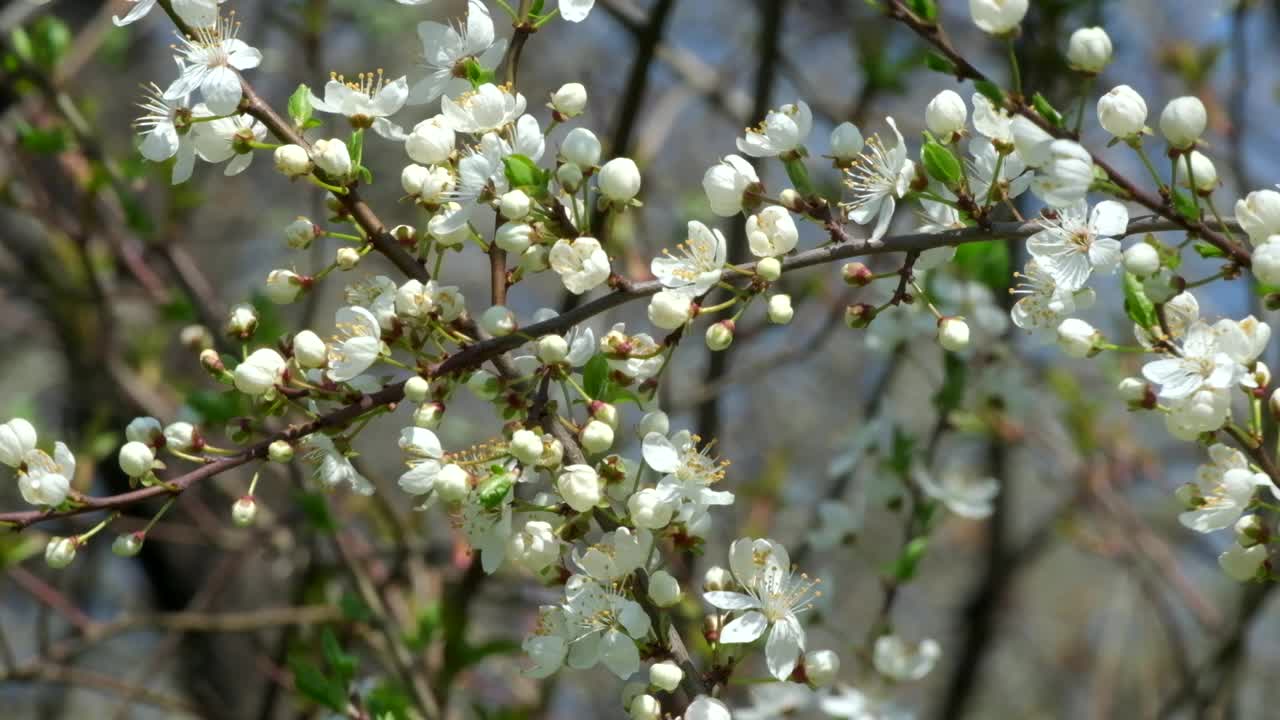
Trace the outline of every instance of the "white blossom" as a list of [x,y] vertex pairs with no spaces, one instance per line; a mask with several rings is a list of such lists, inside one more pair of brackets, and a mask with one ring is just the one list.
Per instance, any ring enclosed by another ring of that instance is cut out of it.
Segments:
[[730,549],[730,567],[743,592],[722,590],[703,593],[707,602],[720,609],[741,613],[721,629],[720,641],[725,644],[751,643],[768,632],[765,653],[770,673],[779,680],[786,680],[796,666],[805,647],[805,632],[797,616],[811,608],[813,600],[820,594],[815,589],[818,582],[802,574],[796,575],[791,567],[789,555],[782,545],[771,540],[742,538],[734,541]]
[[482,68],[491,69],[496,68],[508,45],[505,39],[495,39],[494,25],[487,8],[481,0],[469,0],[465,27],[454,27],[434,22],[421,22],[417,29],[423,50],[422,60],[425,76],[415,81],[410,88],[409,103],[416,105],[429,103],[443,95],[458,96],[470,89],[464,65],[474,59]]
[[591,237],[579,237],[571,241],[560,238],[550,250],[549,260],[551,267],[560,277],[566,289],[577,295],[585,293],[605,282],[611,273],[609,258],[597,240]]
[[978,478],[960,469],[950,468],[943,471],[939,482],[935,482],[930,474],[921,468],[915,470],[915,480],[926,495],[941,502],[952,512],[962,517],[978,520],[987,518],[993,511],[993,502],[1000,489],[999,481],[991,477]]
[[845,184],[852,190],[854,197],[845,204],[851,221],[865,226],[875,220],[875,227],[867,242],[873,245],[878,244],[887,231],[895,210],[897,200],[905,196],[915,176],[915,165],[908,157],[906,143],[892,117],[886,119],[897,139],[897,144],[890,150],[885,148],[878,135],[873,135],[867,142],[868,148],[846,173]]
[[262,53],[238,38],[239,23],[232,16],[225,19],[219,17],[213,25],[194,28],[194,37],[179,35],[178,50],[183,61],[180,65],[180,76],[164,93],[165,99],[171,101],[190,96],[198,90],[213,115],[228,115],[235,110],[242,97],[241,80],[238,72],[258,67],[262,58]]
[[403,129],[387,119],[403,108],[408,98],[409,90],[407,79],[403,76],[388,82],[380,70],[376,72],[360,73],[355,82],[348,82],[344,77],[334,74],[325,86],[323,99],[311,93],[310,102],[317,111],[346,116],[354,128],[370,127],[382,137],[402,142],[407,139]]
[[359,306],[348,306],[339,309],[334,317],[338,335],[329,346],[328,374],[335,382],[347,382],[362,374],[372,366],[382,352],[381,327],[376,317],[369,310]]
[[710,228],[698,221],[690,221],[687,226],[687,240],[677,246],[678,256],[665,249],[663,255],[651,261],[651,270],[664,287],[674,290],[684,290],[695,296],[703,295],[718,282],[727,259],[727,242],[720,230]]
[[812,114],[808,105],[801,100],[794,104],[787,104],[776,110],[771,110],[760,125],[747,131],[744,137],[737,139],[738,151],[756,158],[773,157],[790,153],[802,147],[812,129]]
[[1129,215],[1124,205],[1114,201],[1105,201],[1095,206],[1090,214],[1084,201],[1059,209],[1056,219],[1039,221],[1044,229],[1027,240],[1027,249],[1040,267],[1065,289],[1073,291],[1083,287],[1094,270],[1111,271],[1116,267],[1121,257],[1119,237],[1127,231]]

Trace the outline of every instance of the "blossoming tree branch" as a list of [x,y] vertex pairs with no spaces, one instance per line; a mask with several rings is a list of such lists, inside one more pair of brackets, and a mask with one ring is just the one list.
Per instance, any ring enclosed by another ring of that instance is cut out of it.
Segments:
[[[329,323],[267,338],[253,304],[233,306],[221,327],[185,331],[210,384],[238,394],[252,413],[225,429],[146,416],[129,421],[116,460],[133,488],[120,494],[89,494],[76,487],[77,454],[20,416],[0,425],[0,455],[27,506],[0,513],[0,524],[15,533],[82,515],[95,525],[44,544],[47,565],[69,569],[87,546],[109,536],[116,555],[136,556],[189,488],[244,467],[254,478],[230,505],[230,521],[244,528],[265,522],[259,484],[277,481],[276,466],[299,464],[313,487],[412,505],[464,539],[478,576],[523,577],[545,591],[529,610],[538,620],[522,643],[524,674],[536,680],[601,666],[618,679],[616,713],[639,720],[757,718],[791,711],[846,718],[912,717],[896,690],[931,673],[943,648],[891,620],[897,588],[912,581],[931,534],[950,514],[980,522],[991,515],[1002,487],[995,479],[933,462],[939,436],[957,428],[967,361],[1010,331],[1047,339],[1073,359],[1132,353],[1143,365],[1107,396],[1201,453],[1204,465],[1175,494],[1187,532],[1231,534],[1217,562],[1237,582],[1271,583],[1270,535],[1280,498],[1275,451],[1266,442],[1279,407],[1264,363],[1271,328],[1255,317],[1206,317],[1197,296],[1213,286],[1254,281],[1267,293],[1280,287],[1280,192],[1264,188],[1227,202],[1205,136],[1209,113],[1197,96],[1169,98],[1154,118],[1143,95],[1123,84],[1061,110],[1024,81],[1014,52],[1007,68],[978,69],[950,39],[934,0],[882,0],[870,4],[930,48],[929,67],[956,80],[923,108],[924,132],[910,138],[891,116],[864,129],[845,121],[816,139],[814,110],[801,98],[771,110],[736,137],[724,138],[722,159],[706,169],[699,186],[716,224],[689,219],[683,241],[650,260],[648,277],[632,277],[619,262],[615,228],[645,208],[641,168],[631,157],[611,157],[587,121],[588,88],[568,82],[541,103],[521,94],[519,67],[547,24],[586,20],[594,0],[468,0],[464,18],[422,20],[403,72],[374,69],[319,78],[276,102],[254,88],[263,54],[246,42],[236,12],[217,0],[133,0],[117,24],[168,22],[177,30],[172,65],[142,72],[138,152],[184,184],[207,163],[234,177],[264,154],[284,183],[307,183],[328,193],[326,217],[299,217],[282,229],[287,247],[302,252],[324,237],[342,244],[322,267],[271,270],[261,285],[269,301],[287,305],[324,287],[340,287],[345,301]],[[699,338],[711,353],[728,352],[744,327],[789,324],[798,311],[781,279],[836,262],[855,299],[838,309],[846,326],[892,352],[924,343],[944,354],[947,378],[937,401],[938,431],[918,448],[875,422],[861,442],[879,447],[910,502],[900,556],[885,575],[882,616],[853,647],[819,647],[805,630],[830,581],[804,567],[814,553],[843,546],[861,521],[846,503],[827,500],[817,506],[818,532],[791,550],[775,538],[743,536],[722,548],[710,532],[736,502],[734,469],[712,439],[675,424],[661,402],[676,354]],[[385,717],[448,716],[454,655],[426,682],[425,665],[383,621],[391,658],[384,670],[411,688],[408,702]],[[299,675],[298,691],[342,717],[374,717],[343,649],[325,647],[333,672]],[[393,491],[374,482],[358,465],[352,443],[406,406],[412,424],[394,428],[404,468]],[[1027,258],[1003,307],[987,286],[950,277],[982,247],[1024,246]],[[1028,9],[1027,0],[969,0],[970,19],[996,46],[1013,45]],[[1112,41],[1100,27],[1071,33],[1065,59],[1089,88],[1113,57]],[[450,448],[437,434],[464,393],[484,403],[489,442]],[[389,227],[360,192],[395,171],[416,223]],[[552,278],[574,303],[521,316],[508,301],[541,276]],[[648,323],[598,330],[591,320],[630,303],[645,303]],[[165,500],[141,530],[113,532],[122,512]],[[1122,312],[1132,324],[1132,336],[1105,337],[1088,318]],[[370,168],[365,148],[375,143],[403,149],[398,168]],[[488,298],[465,297],[456,278],[480,268],[489,278]],[[731,263],[732,244],[718,225],[736,228],[753,260]],[[1113,139],[1104,147],[1083,146],[1081,130],[1094,121]],[[1217,264],[1212,275],[1188,280],[1181,271],[1192,257]],[[699,580],[685,572],[695,551],[717,561]],[[384,256],[395,276],[360,273],[369,254]],[[839,186],[822,189],[824,164],[839,172]],[[1123,175],[1119,159],[1136,159],[1146,174]],[[342,119],[343,132],[328,137],[322,115]],[[754,676],[749,700],[733,686]],[[396,0],[431,13],[430,0]]]

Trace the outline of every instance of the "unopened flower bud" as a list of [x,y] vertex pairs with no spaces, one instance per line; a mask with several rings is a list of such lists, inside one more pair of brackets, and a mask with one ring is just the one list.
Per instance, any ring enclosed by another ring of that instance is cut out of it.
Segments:
[[273,462],[280,463],[288,463],[294,458],[294,449],[292,444],[285,440],[275,440],[268,447],[268,459]]
[[1245,548],[1265,542],[1267,538],[1267,529],[1260,515],[1255,514],[1243,515],[1234,525],[1237,543]]
[[308,249],[313,241],[322,234],[321,229],[307,218],[300,216],[286,226],[284,233],[287,246],[294,249]]
[[1147,277],[1158,271],[1161,266],[1160,256],[1156,248],[1145,242],[1140,242],[1123,251],[1123,262],[1126,270],[1141,278]]
[[415,426],[426,429],[433,429],[439,426],[445,412],[445,406],[438,402],[424,402],[414,411],[413,421]]
[[195,324],[184,326],[179,333],[179,342],[185,347],[192,350],[201,351],[213,347],[214,339],[208,328],[203,325]]
[[1184,96],[1168,102],[1161,115],[1159,125],[1162,133],[1171,146],[1176,149],[1182,150],[1191,149],[1203,134],[1207,126],[1207,112],[1201,100],[1193,96]]
[[551,107],[565,119],[573,118],[583,113],[589,100],[586,88],[581,83],[567,83],[554,92],[551,98]]
[[1117,387],[1117,391],[1123,399],[1129,402],[1140,402],[1144,400],[1148,391],[1148,386],[1146,382],[1139,378],[1135,377],[1127,377],[1120,382]]
[[1110,63],[1113,53],[1112,41],[1104,29],[1099,27],[1077,29],[1070,37],[1067,54],[1068,63],[1075,70],[1091,74],[1098,74]]
[[1097,113],[1100,124],[1108,132],[1118,138],[1125,139],[1135,137],[1143,132],[1148,114],[1148,107],[1143,97],[1129,85],[1121,85],[1114,88],[1098,100]]
[[635,162],[629,158],[622,157],[611,160],[600,169],[598,182],[601,193],[608,199],[621,204],[628,203],[636,197],[641,187],[641,174]]
[[312,172],[312,162],[310,156],[304,148],[295,144],[287,144],[281,146],[274,151],[274,159],[277,170],[288,177],[293,178],[308,175]]
[[840,658],[833,650],[817,650],[804,654],[803,665],[805,677],[810,685],[815,688],[823,688],[828,686],[835,680],[840,668]]
[[420,122],[416,125],[405,142],[406,153],[417,163],[425,165],[440,165],[448,161],[454,149],[456,138],[455,132],[441,116],[436,116]]
[[1191,177],[1188,177],[1187,160],[1180,157],[1176,165],[1178,182],[1182,185],[1202,194],[1211,193],[1218,185],[1218,177],[1215,166],[1210,158],[1198,151],[1193,150],[1189,155],[1191,168]]
[[601,157],[602,149],[601,143],[594,133],[585,128],[574,128],[565,137],[561,144],[560,155],[567,163],[577,168],[580,172],[591,169],[598,164]]
[[678,687],[684,676],[683,672],[678,665],[669,661],[656,663],[650,667],[649,677],[651,686],[667,692],[672,692]]
[[303,281],[297,274],[289,270],[277,269],[269,273],[263,288],[264,295],[272,302],[276,304],[289,304],[295,301],[303,287]]
[[1028,0],[970,0],[969,5],[972,19],[977,27],[988,34],[1000,36],[1007,35],[1016,30],[1028,11]]
[[860,262],[851,262],[842,266],[842,276],[846,284],[855,287],[863,287],[871,283],[874,279],[874,274],[869,267]]
[[359,251],[351,247],[341,247],[336,251],[335,262],[338,267],[343,270],[350,270],[356,267],[362,258]]
[[542,455],[539,459],[537,465],[539,467],[553,470],[559,468],[563,462],[564,448],[562,443],[557,439],[547,436],[543,437],[544,449]]
[[668,434],[670,427],[670,423],[668,415],[659,409],[645,414],[641,419],[637,428],[637,435],[642,438],[651,433],[657,433],[663,435]]
[[141,478],[150,473],[155,462],[155,455],[151,447],[141,442],[132,441],[127,443],[120,449],[118,459],[121,470],[131,478]]
[[48,566],[57,569],[61,569],[70,565],[75,558],[78,548],[78,542],[76,538],[60,537],[50,537],[45,549],[45,560]]
[[414,375],[407,379],[404,386],[404,394],[406,399],[413,403],[422,403],[428,396],[431,390],[429,382],[424,378],[418,375]]
[[593,401],[590,405],[589,410],[591,417],[605,423],[615,430],[618,426],[619,420],[619,414],[616,406],[612,404],[600,401]]
[[732,575],[728,570],[720,566],[713,566],[704,573],[703,590],[707,592],[723,591],[733,586],[734,582]]
[[252,336],[258,325],[258,314],[251,304],[241,303],[231,308],[226,326],[228,334],[236,336],[242,339],[247,339]]
[[199,449],[203,444],[203,440],[195,426],[187,422],[176,422],[164,427],[163,435],[166,446],[175,450],[186,452]]
[[787,324],[793,319],[794,311],[790,295],[784,294],[777,294],[769,297],[767,308],[767,314],[770,321],[775,324],[783,325]]
[[1058,344],[1067,355],[1078,358],[1084,358],[1096,354],[1099,350],[1099,345],[1103,340],[1102,334],[1088,323],[1077,318],[1067,318],[1060,323],[1057,329]]
[[804,200],[800,193],[791,188],[786,188],[779,193],[779,201],[782,206],[793,212],[803,213],[805,206]]
[[775,257],[767,257],[762,259],[757,263],[755,271],[758,276],[764,280],[770,282],[777,280],[782,275],[782,266],[780,260]]
[[490,307],[482,314],[480,324],[488,333],[496,337],[508,335],[515,331],[518,326],[514,313],[504,306],[496,305]]
[[968,347],[970,340],[970,328],[963,318],[956,317],[943,317],[938,324],[938,342],[946,350],[953,352],[959,352]]
[[678,580],[668,572],[664,570],[659,570],[649,575],[648,590],[650,598],[657,607],[664,608],[673,606],[681,600],[681,591]]
[[531,200],[523,190],[515,189],[502,195],[499,202],[500,211],[505,219],[517,223],[527,217],[531,209]]
[[580,440],[583,447],[589,454],[596,454],[604,452],[612,446],[614,439],[614,430],[606,424],[598,420],[590,420],[583,428],[580,434]]
[[544,450],[542,439],[538,433],[525,429],[514,431],[509,446],[509,453],[522,464],[532,466],[538,462]]
[[657,327],[666,330],[674,330],[681,327],[688,322],[692,314],[692,297],[684,292],[668,290],[662,290],[651,297],[647,310],[648,319]]
[[199,358],[201,365],[204,369],[212,374],[219,375],[225,372],[225,366],[216,350],[209,348],[201,351]]
[[1280,420],[1280,387],[1270,395],[1269,402],[1269,407],[1273,418],[1279,420]]
[[1255,363],[1253,370],[1254,379],[1258,387],[1264,389],[1270,385],[1272,377],[1268,366],[1260,360]]
[[544,336],[537,341],[537,355],[542,364],[551,365],[566,361],[569,351],[569,345],[563,336],[553,334]]
[[111,547],[112,553],[120,557],[133,557],[139,554],[142,548],[144,542],[145,536],[143,532],[136,532],[117,536],[114,540]]
[[320,139],[313,144],[313,162],[328,176],[336,180],[345,180],[353,169],[353,163],[346,143],[339,139]]
[[864,138],[857,126],[850,122],[843,122],[833,130],[830,137],[831,151],[832,156],[839,162],[848,163],[860,155],[865,145]]
[[256,500],[253,495],[246,495],[236,500],[233,504],[231,510],[232,519],[234,524],[240,527],[247,527],[253,524],[256,518],[258,511]]
[[935,96],[926,107],[926,127],[940,141],[948,144],[956,141],[965,131],[968,115],[968,109],[962,97],[953,90],[947,89]]
[[654,696],[647,694],[640,694],[633,699],[628,707],[629,713],[631,720],[660,720],[662,716],[662,708],[660,703]]
[[602,492],[600,479],[595,469],[588,465],[569,465],[557,479],[556,487],[560,494],[572,509],[579,513],[591,511],[602,499]]
[[573,163],[566,163],[558,168],[556,172],[556,177],[557,181],[564,190],[570,193],[574,193],[580,188],[584,178],[582,169],[577,165]]
[[465,469],[453,462],[443,466],[437,475],[434,488],[438,496],[447,503],[455,504],[464,501],[471,490],[471,477]]
[[324,341],[314,332],[310,330],[302,330],[294,336],[292,347],[294,358],[302,368],[311,369],[324,367],[327,363],[328,348]]
[[708,348],[713,351],[722,351],[729,347],[732,343],[734,338],[734,324],[732,320],[725,320],[713,324],[708,327],[705,334],[705,341]]
[[868,327],[875,317],[877,312],[875,307],[865,303],[858,303],[846,307],[845,314],[845,322],[848,327],[852,329],[860,329]]

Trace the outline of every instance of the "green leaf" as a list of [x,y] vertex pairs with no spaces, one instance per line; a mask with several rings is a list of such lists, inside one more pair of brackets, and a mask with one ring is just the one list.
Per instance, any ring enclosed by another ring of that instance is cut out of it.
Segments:
[[900,427],[894,426],[890,451],[887,461],[888,469],[900,477],[905,478],[908,474],[912,464],[916,441],[914,437],[903,431]]
[[890,575],[899,582],[910,582],[915,576],[920,562],[928,548],[928,537],[917,537],[908,542],[900,555],[895,561],[891,570]]
[[63,126],[57,125],[47,128],[37,128],[24,123],[19,123],[17,128],[19,143],[22,149],[33,153],[51,155],[65,151],[70,145],[70,135]]
[[934,396],[933,401],[940,416],[945,417],[960,406],[963,400],[965,390],[967,374],[967,366],[963,359],[955,353],[944,353],[944,380],[942,385]]
[[1187,194],[1179,190],[1175,189],[1173,192],[1173,204],[1178,213],[1185,218],[1194,222],[1199,221],[1201,216],[1199,207],[1193,196]]
[[613,404],[632,402],[640,405],[644,400],[630,390],[624,387],[618,386],[610,388],[607,396],[603,401]]
[[956,188],[963,177],[963,168],[960,162],[948,148],[934,141],[929,141],[922,146],[921,157],[928,175],[949,188]]
[[976,90],[991,101],[997,108],[1004,107],[1005,103],[1005,97],[1003,92],[998,85],[986,80],[977,80],[974,84]]
[[601,399],[605,394],[606,387],[608,383],[609,368],[608,359],[602,354],[597,354],[587,363],[583,370],[583,388],[588,396],[594,399]]
[[288,112],[296,127],[305,129],[313,117],[313,108],[311,100],[311,89],[305,84],[300,84],[288,100]]
[[349,139],[347,144],[353,167],[356,168],[362,167],[364,131],[362,128],[353,131]]
[[1208,258],[1225,257],[1225,252],[1221,249],[1205,241],[1197,241],[1193,246],[1196,252],[1203,258]]
[[424,651],[441,628],[443,619],[441,608],[438,603],[433,603],[422,610],[418,613],[416,627],[414,633],[406,638],[406,642],[413,651],[417,652]]
[[469,58],[464,62],[464,67],[467,79],[471,84],[474,90],[485,84],[492,83],[496,81],[496,73],[483,67],[475,58]]
[[1141,280],[1133,274],[1126,272],[1124,278],[1124,306],[1127,314],[1136,324],[1145,329],[1149,329],[1156,325],[1158,321],[1155,305],[1146,295]]
[[1043,95],[1037,92],[1032,99],[1033,105],[1038,113],[1050,123],[1055,126],[1060,128],[1064,126],[1063,117],[1049,102]]
[[528,187],[541,188],[545,182],[544,172],[538,167],[534,161],[526,156],[518,154],[514,154],[504,158],[504,172],[509,182],[513,188],[524,188]]
[[391,681],[384,681],[369,692],[365,700],[367,709],[373,718],[380,720],[408,720],[409,716],[410,699],[401,686]]
[[909,4],[912,12],[923,20],[931,23],[936,21],[938,16],[938,8],[935,0],[911,0]]
[[331,671],[337,675],[336,683],[342,685],[344,697],[355,674],[357,661],[355,657],[344,652],[339,643],[331,627],[326,627],[322,629],[321,640],[323,653]]
[[966,243],[958,248],[954,261],[969,278],[983,283],[997,293],[1004,293],[1009,287],[1011,275],[1011,262],[1007,242],[1000,240]]
[[294,499],[310,526],[315,529],[324,533],[331,533],[336,532],[337,526],[323,494],[310,492],[299,492],[294,494]]
[[34,62],[34,56],[33,45],[30,36],[25,29],[18,27],[13,30],[10,35],[10,44],[15,54],[24,62],[30,63]]
[[367,622],[371,620],[373,616],[370,609],[359,596],[351,592],[344,593],[339,602],[340,609],[344,618],[353,622]]
[[341,686],[327,678],[316,665],[304,657],[295,655],[290,657],[288,663],[293,675],[296,688],[303,696],[320,705],[338,712],[343,712],[347,704],[346,686]]
[[[219,427],[235,417],[242,415],[245,409],[244,404],[244,396],[236,391],[221,392],[209,390],[197,390],[188,394],[185,399],[185,404],[198,415],[204,425]],[[229,369],[233,366],[227,365]]]
[[926,55],[925,62],[926,67],[936,72],[953,76],[958,74],[958,70],[954,63],[946,57],[935,51],[931,51]]
[[67,50],[71,43],[71,34],[66,24],[61,20],[51,15],[46,15],[36,22],[32,29],[31,36],[33,59],[35,64],[48,71],[54,70],[65,55]]

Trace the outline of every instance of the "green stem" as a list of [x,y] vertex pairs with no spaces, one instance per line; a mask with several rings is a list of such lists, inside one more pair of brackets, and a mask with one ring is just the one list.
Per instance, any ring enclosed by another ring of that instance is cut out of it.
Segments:
[[1016,95],[1022,96],[1022,83],[1021,74],[1016,54],[1014,39],[1010,37],[1007,42],[1008,52],[1010,62],[1012,86]]

